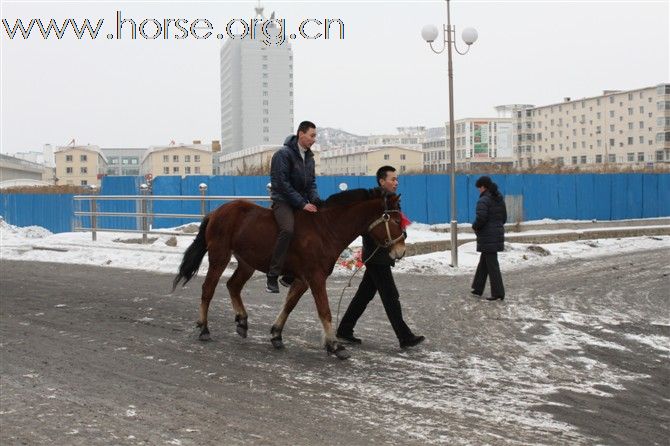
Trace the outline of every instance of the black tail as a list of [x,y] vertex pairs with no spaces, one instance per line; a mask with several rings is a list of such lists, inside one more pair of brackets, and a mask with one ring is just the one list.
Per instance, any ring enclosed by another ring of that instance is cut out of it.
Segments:
[[209,218],[209,216],[206,216],[201,223],[199,231],[194,241],[186,250],[177,275],[176,276],[173,281],[173,292],[182,280],[183,280],[182,286],[189,282],[193,276],[197,273],[207,249],[205,234]]

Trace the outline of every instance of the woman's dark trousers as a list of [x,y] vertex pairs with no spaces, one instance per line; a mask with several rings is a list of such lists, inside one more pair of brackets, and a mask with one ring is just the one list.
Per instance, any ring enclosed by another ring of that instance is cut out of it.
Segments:
[[505,292],[498,260],[497,252],[488,253],[482,252],[480,256],[479,262],[471,287],[475,294],[482,295],[485,287],[487,276],[490,278],[491,296],[500,298],[505,296]]

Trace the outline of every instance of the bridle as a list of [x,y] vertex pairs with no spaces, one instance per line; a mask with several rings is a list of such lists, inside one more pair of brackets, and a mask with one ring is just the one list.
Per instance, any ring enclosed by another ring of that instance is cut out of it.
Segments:
[[384,210],[382,216],[369,225],[368,232],[371,232],[374,228],[380,224],[384,223],[386,229],[387,237],[384,243],[380,245],[377,242],[378,247],[388,248],[399,241],[405,237],[404,232],[400,234],[397,238],[393,239],[390,232],[389,222],[391,217],[390,214],[393,213],[400,213],[400,210],[392,210],[388,209],[388,205],[385,197],[384,200]]

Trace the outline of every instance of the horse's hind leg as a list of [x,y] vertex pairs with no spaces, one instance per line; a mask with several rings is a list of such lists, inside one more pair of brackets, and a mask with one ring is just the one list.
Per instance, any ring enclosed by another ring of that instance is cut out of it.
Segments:
[[296,278],[296,279],[291,286],[287,295],[284,306],[275,321],[271,329],[271,340],[272,344],[276,349],[280,349],[284,347],[282,337],[282,331],[288,317],[308,287],[304,281]]
[[241,298],[241,291],[246,282],[250,279],[253,274],[254,270],[252,267],[238,259],[238,265],[231,278],[227,281],[226,285],[230,295],[231,301],[235,314],[236,330],[237,334],[244,338],[247,338],[248,324],[248,316]]
[[202,341],[206,341],[210,340],[210,333],[208,329],[208,310],[219,280],[227,265],[231,256],[230,252],[222,254],[213,254],[210,249],[209,256],[209,268],[204,282],[202,286],[202,294],[200,308],[200,317],[196,325],[202,329],[198,338]]

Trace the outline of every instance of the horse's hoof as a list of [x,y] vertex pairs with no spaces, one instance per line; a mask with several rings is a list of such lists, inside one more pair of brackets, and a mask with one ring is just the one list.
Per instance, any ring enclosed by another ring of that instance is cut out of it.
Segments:
[[247,334],[248,330],[247,327],[244,327],[238,324],[236,328],[236,331],[239,336],[243,338],[247,338]]
[[243,318],[239,315],[236,315],[235,318],[236,326],[236,330],[237,334],[243,338],[246,338],[248,329],[247,318]]
[[275,337],[271,339],[271,342],[274,348],[278,350],[283,349],[284,347],[283,341],[281,337],[279,336],[280,337]]
[[350,354],[345,348],[345,347],[339,344],[337,344],[333,347],[329,345],[326,346],[326,350],[328,355],[335,355],[339,360],[349,359],[351,355]]
[[202,341],[211,341],[211,338],[210,333],[206,332],[208,333],[201,333],[199,336],[199,340]]

